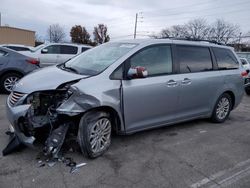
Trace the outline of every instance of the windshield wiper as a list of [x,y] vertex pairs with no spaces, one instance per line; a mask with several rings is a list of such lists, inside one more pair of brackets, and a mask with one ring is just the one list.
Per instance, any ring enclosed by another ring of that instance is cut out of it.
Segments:
[[62,67],[62,69],[67,70],[71,72],[75,72],[75,73],[79,74],[78,70],[77,70],[72,67],[65,66],[65,64],[63,64]]

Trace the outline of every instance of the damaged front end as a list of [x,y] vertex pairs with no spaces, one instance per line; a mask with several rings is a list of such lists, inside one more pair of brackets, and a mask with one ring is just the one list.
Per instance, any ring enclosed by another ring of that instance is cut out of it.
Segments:
[[73,94],[74,90],[75,89],[70,86],[63,86],[65,87],[53,90],[40,91],[34,92],[29,95],[17,92],[12,92],[9,97],[7,101],[7,114],[11,124],[10,128],[11,132],[11,141],[3,151],[3,155],[7,155],[22,145],[33,146],[36,141],[44,143],[44,153],[47,155],[53,155],[53,157],[57,156],[64,142],[65,137],[69,130],[72,133],[76,135],[77,133],[77,116],[81,111],[75,112],[69,116],[68,114],[65,114],[58,110],[60,106],[64,104]]

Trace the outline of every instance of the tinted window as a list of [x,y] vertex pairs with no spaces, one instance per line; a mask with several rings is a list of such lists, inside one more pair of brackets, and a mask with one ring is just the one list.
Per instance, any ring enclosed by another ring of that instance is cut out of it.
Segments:
[[154,46],[147,48],[143,50],[131,57],[130,62],[131,67],[134,68],[138,66],[141,66],[146,68],[149,76],[164,74],[172,73],[172,61],[171,50],[170,46],[166,45],[163,45],[159,46]]
[[196,72],[207,71],[212,70],[212,62],[210,53],[209,48],[203,47],[183,46],[177,46],[178,58],[179,58],[180,66],[180,72],[183,73]]
[[82,47],[82,52],[83,52],[89,49],[90,48],[84,47]]
[[30,51],[29,48],[24,47],[10,46],[4,46],[4,47],[17,51]]
[[5,56],[7,53],[4,51],[0,50],[0,57]]
[[48,50],[47,54],[60,54],[60,45],[51,45],[43,49],[47,49]]
[[217,48],[213,48],[214,53],[218,64],[219,69],[234,69],[239,67],[237,60],[234,55],[231,51],[232,50],[227,49]]
[[77,54],[78,48],[74,46],[72,46],[62,45],[61,48],[60,54]]

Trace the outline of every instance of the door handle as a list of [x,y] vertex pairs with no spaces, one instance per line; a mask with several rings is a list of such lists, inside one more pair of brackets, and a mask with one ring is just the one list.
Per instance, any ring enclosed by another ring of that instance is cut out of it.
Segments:
[[168,88],[169,87],[173,87],[177,86],[177,82],[173,80],[169,80],[167,83]]
[[185,79],[181,81],[182,86],[183,85],[187,85],[191,84],[191,80],[187,78],[185,78]]

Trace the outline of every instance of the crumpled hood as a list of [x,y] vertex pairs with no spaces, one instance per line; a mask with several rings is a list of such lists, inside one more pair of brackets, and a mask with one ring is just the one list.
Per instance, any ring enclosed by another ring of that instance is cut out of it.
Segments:
[[56,89],[58,86],[64,83],[68,82],[87,77],[87,76],[77,74],[65,71],[60,69],[55,66],[52,66],[44,68],[33,72],[24,77],[14,86],[13,90],[18,92],[25,93],[31,93],[35,91],[48,90]]

